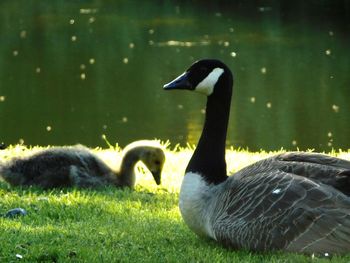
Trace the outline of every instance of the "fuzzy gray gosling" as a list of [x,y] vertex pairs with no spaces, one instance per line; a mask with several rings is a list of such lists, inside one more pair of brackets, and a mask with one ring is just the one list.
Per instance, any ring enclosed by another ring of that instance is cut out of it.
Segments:
[[46,149],[27,157],[15,158],[0,164],[0,176],[11,185],[16,186],[37,186],[45,189],[52,188],[70,187],[87,188],[94,188],[108,185],[112,185],[118,187],[128,187],[133,188],[135,184],[135,173],[134,168],[137,162],[142,161],[152,174],[155,181],[158,185],[161,183],[161,172],[166,158],[161,146],[154,142],[144,140],[134,142],[126,146],[122,153],[122,158],[119,171],[114,171],[87,148],[83,146],[57,147]]

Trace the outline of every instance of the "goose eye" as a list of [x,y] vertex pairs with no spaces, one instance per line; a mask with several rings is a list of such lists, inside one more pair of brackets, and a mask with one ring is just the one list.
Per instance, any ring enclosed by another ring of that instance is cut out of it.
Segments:
[[207,71],[207,67],[202,66],[201,68],[200,66],[200,71],[205,72]]
[[154,162],[156,165],[160,165],[161,162],[159,160],[155,160]]

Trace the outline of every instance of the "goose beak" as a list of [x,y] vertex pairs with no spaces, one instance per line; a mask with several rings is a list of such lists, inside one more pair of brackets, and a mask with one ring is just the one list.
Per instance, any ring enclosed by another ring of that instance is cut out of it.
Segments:
[[189,89],[189,90],[193,89],[191,84],[188,79],[188,72],[185,72],[178,77],[172,81],[164,85],[163,88],[164,90],[181,89]]
[[160,185],[161,183],[161,171],[151,171],[152,174],[157,185]]

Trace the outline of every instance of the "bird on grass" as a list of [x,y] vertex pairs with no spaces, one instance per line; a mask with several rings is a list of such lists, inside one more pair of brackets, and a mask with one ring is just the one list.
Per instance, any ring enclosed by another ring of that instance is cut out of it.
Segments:
[[110,185],[118,187],[125,187],[134,188],[136,176],[134,171],[135,166],[139,161],[143,162],[152,174],[157,185],[161,184],[161,174],[165,160],[165,155],[161,146],[152,141],[143,140],[134,142],[126,146],[123,151],[119,171],[114,171],[103,161],[94,154],[87,148],[81,145],[65,147],[54,147],[42,150],[28,157],[15,157],[6,162],[0,164],[0,176],[11,185],[16,186],[37,186],[45,189],[52,188],[70,187],[85,188],[95,188]]
[[350,161],[321,154],[300,152],[283,153],[255,163],[229,176],[226,174],[225,145],[233,85],[233,76],[230,69],[223,62],[213,59],[205,59],[194,63],[181,75],[163,87],[166,90],[178,89],[195,91],[207,96],[205,123],[197,146],[186,169],[179,196],[179,207],[183,218],[188,227],[198,235],[211,238],[225,246],[237,249],[247,249],[253,251],[266,251],[279,250],[304,253],[329,255],[333,253],[343,254],[350,252]]

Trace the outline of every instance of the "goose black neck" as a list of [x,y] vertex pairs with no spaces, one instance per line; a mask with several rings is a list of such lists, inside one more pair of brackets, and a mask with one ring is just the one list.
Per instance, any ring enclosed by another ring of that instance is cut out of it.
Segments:
[[203,130],[197,146],[191,159],[187,167],[186,172],[194,172],[199,174],[209,183],[219,184],[227,179],[226,163],[225,158],[225,145],[228,125],[232,90],[232,77],[230,77],[220,79],[217,85],[226,85],[226,87],[214,87],[216,89],[212,95],[208,96],[206,108],[206,116]]

